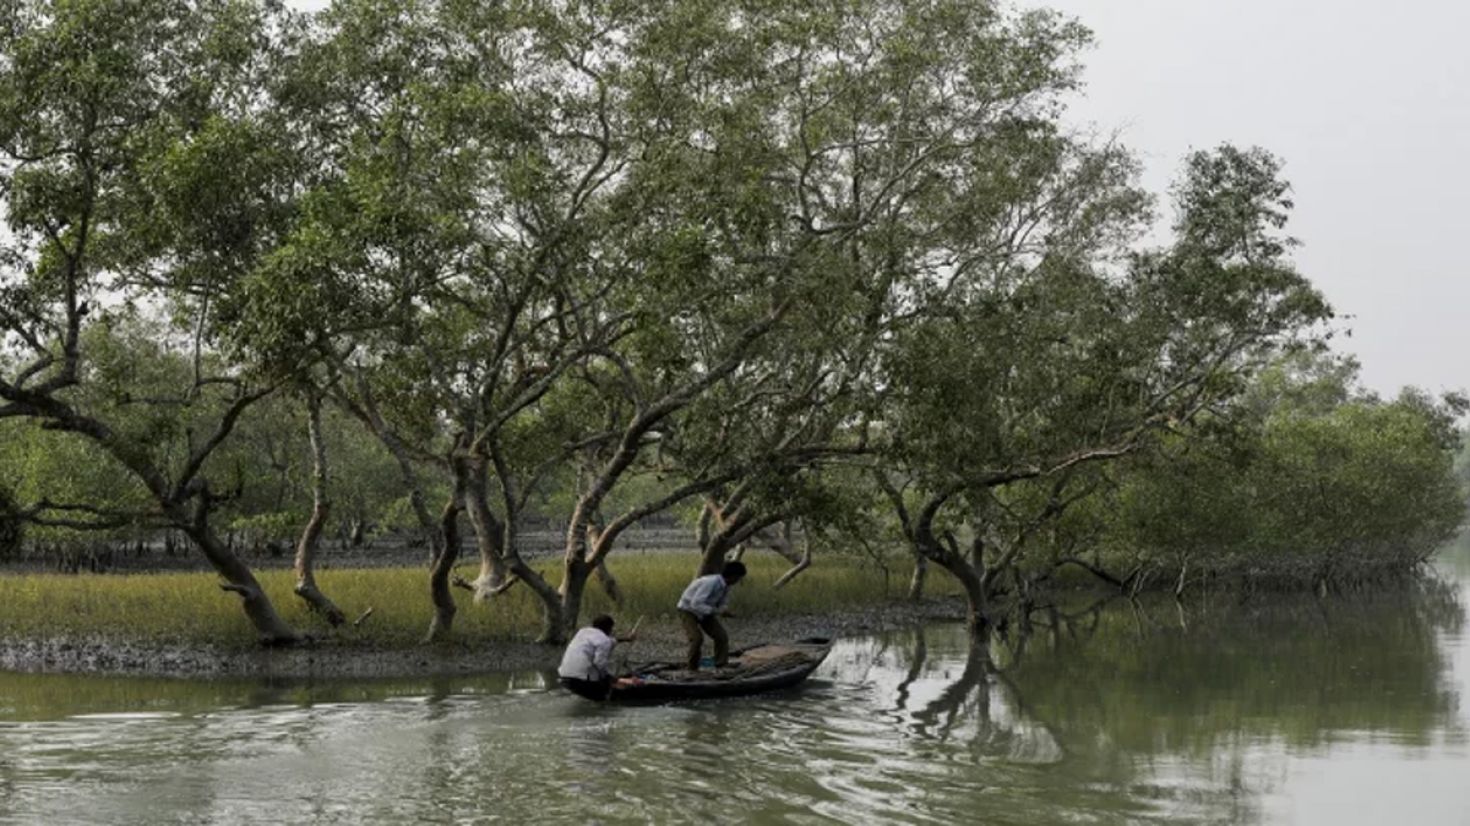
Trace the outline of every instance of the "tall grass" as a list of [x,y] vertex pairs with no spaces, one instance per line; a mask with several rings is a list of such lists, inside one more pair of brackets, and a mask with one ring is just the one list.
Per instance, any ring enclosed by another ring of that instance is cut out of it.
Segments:
[[[167,644],[247,647],[255,640],[236,598],[219,590],[212,573],[160,574],[106,575],[27,574],[0,576],[0,636],[41,639],[70,637]],[[869,560],[825,558],[779,592],[770,586],[787,569],[783,560],[758,556],[746,560],[751,573],[732,595],[731,610],[747,617],[832,612],[877,604],[901,594],[911,569],[901,558],[890,563],[888,576]],[[352,619],[372,608],[372,615],[358,628],[339,632],[341,637],[368,645],[396,647],[418,643],[428,626],[431,614],[426,570],[415,568],[331,568],[317,573],[320,586]],[[589,583],[582,614],[614,613],[626,629],[639,615],[648,623],[672,622],[674,605],[696,566],[693,555],[681,553],[626,554],[610,560],[626,598],[617,610],[596,583]],[[468,591],[455,589],[460,611],[455,619],[455,638],[467,643],[534,639],[540,625],[539,603],[523,585],[482,605],[473,604]],[[305,631],[327,631],[324,621],[309,613],[292,592],[293,579],[289,570],[259,571],[263,586],[287,620]],[[558,562],[541,566],[552,582],[560,578]],[[466,565],[459,573],[471,579],[477,572]],[[932,578],[941,591],[949,586],[941,577]]]

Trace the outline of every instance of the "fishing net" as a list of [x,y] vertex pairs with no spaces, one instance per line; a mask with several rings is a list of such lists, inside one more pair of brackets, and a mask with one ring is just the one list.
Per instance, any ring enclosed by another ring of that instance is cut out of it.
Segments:
[[794,647],[780,646],[765,646],[742,653],[738,658],[732,659],[730,666],[694,671],[669,667],[655,667],[636,674],[641,679],[655,679],[662,682],[691,683],[704,683],[751,679],[809,666],[818,660],[819,656]]

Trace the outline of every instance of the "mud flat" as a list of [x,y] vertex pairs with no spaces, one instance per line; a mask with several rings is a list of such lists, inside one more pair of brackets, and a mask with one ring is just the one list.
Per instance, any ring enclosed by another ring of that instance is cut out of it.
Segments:
[[[554,669],[561,649],[528,641],[452,642],[430,646],[385,647],[360,638],[342,639],[327,637],[283,648],[241,648],[171,645],[106,638],[0,638],[0,671],[187,677],[373,678]],[[926,622],[956,620],[963,616],[963,603],[956,598],[935,598],[916,603],[906,601],[818,615],[794,614],[775,616],[744,615],[726,620],[733,648],[768,641],[815,636],[844,637],[918,626]],[[685,640],[673,614],[644,621],[637,642],[619,647],[619,655],[634,660],[679,659]]]

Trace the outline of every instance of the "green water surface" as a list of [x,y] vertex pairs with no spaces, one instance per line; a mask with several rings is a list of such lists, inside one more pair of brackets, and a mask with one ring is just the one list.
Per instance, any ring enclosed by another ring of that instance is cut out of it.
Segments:
[[1190,605],[1116,603],[1038,619],[1034,633],[971,650],[959,628],[945,625],[842,641],[813,680],[799,691],[753,698],[637,708],[598,706],[563,693],[542,673],[364,683],[213,682],[0,674],[0,823],[1009,823],[1470,824],[1470,721],[1459,699],[1470,682],[1470,643],[1463,632],[1470,567],[1451,559],[1438,580],[1376,594],[1330,599],[1216,596]]

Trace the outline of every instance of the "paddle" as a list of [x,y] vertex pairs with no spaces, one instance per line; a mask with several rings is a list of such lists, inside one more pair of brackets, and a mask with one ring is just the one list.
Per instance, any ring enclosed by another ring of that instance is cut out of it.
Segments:
[[628,642],[636,639],[636,635],[644,617],[640,615],[631,630],[626,634],[618,638],[621,642]]

